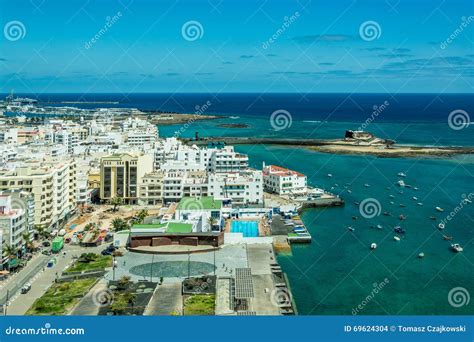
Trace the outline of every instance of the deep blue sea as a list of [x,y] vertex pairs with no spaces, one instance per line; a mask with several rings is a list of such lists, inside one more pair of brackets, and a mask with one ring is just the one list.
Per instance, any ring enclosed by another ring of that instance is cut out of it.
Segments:
[[[276,164],[306,173],[310,185],[322,187],[342,196],[347,204],[341,208],[313,209],[304,211],[303,220],[313,235],[313,244],[293,246],[291,255],[280,255],[278,259],[289,278],[293,294],[300,314],[401,314],[474,314],[474,300],[467,301],[468,296],[474,295],[473,259],[474,217],[474,204],[463,204],[463,199],[474,192],[474,159],[472,155],[449,158],[379,158],[368,156],[331,155],[298,148],[259,145],[255,146],[238,146],[237,150],[249,154],[252,166],[260,167],[263,162]],[[450,128],[447,118],[452,111],[463,110],[474,119],[474,95],[388,94],[271,94],[134,94],[126,96],[114,94],[52,94],[37,96],[41,101],[119,101],[111,107],[121,106],[187,113],[194,113],[206,107],[205,113],[229,116],[218,120],[195,122],[180,134],[191,138],[197,132],[202,136],[245,136],[309,138],[341,138],[346,129],[358,129],[368,118],[372,118],[365,129],[381,137],[393,139],[402,144],[474,146],[474,125],[467,125],[458,130]],[[367,199],[375,199],[380,205],[379,214],[370,219],[361,217],[357,203]],[[271,114],[279,109],[290,113],[291,122],[283,129],[275,129],[271,123]],[[173,136],[181,125],[160,127],[160,136]],[[419,189],[396,187],[398,172],[406,173],[405,182]],[[218,128],[221,123],[246,123],[247,128]],[[407,231],[395,242],[393,228],[398,225]],[[460,243],[465,249],[461,254],[449,250],[452,242]],[[437,229],[437,223],[453,213],[443,232]],[[379,247],[372,252],[369,247],[374,241]],[[442,235],[453,236],[453,241],[446,241]],[[444,208],[442,213],[435,210],[437,206]],[[348,230],[348,225],[356,229],[353,233]],[[422,251],[426,257],[417,258]],[[98,107],[92,104],[81,107]],[[401,222],[399,215],[407,218]]]

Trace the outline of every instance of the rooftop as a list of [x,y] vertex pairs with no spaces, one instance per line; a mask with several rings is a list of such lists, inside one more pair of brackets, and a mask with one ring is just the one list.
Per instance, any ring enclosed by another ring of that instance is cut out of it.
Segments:
[[177,210],[197,210],[195,211],[204,210],[221,209],[222,205],[222,201],[213,199],[215,197],[208,196],[204,196],[200,198],[187,197],[183,197],[179,202]]

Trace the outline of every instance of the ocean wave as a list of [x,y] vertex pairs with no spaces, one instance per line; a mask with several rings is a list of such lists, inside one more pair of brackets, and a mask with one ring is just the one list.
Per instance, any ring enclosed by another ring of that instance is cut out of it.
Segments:
[[315,120],[305,120],[302,122],[309,123],[321,123],[321,121]]

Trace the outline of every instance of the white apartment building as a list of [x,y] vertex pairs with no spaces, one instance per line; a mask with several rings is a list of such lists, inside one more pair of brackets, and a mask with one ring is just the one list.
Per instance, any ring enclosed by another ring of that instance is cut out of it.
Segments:
[[0,195],[0,230],[2,231],[3,241],[8,245],[13,247],[17,249],[21,248],[23,244],[22,234],[27,231],[27,226],[25,216],[25,211],[22,209],[14,209],[12,206],[12,201],[10,196]]
[[248,169],[239,173],[209,173],[208,178],[208,195],[221,200],[231,200],[233,204],[239,205],[248,204],[263,204],[263,184],[262,171],[250,169]]
[[281,195],[299,195],[303,194],[307,192],[307,178],[304,174],[278,166],[270,165],[263,168],[263,180],[265,189],[269,192],[274,193]]
[[74,161],[70,160],[59,160],[52,159],[45,161],[23,162],[11,170],[0,170],[0,190],[10,190],[21,189],[34,195],[34,224],[42,226],[47,228],[59,226],[71,214],[75,207],[76,185],[76,165]]
[[211,152],[210,161],[210,171],[216,173],[237,173],[246,170],[248,167],[248,155],[242,154],[235,152],[233,146],[226,146],[221,149],[206,149]]

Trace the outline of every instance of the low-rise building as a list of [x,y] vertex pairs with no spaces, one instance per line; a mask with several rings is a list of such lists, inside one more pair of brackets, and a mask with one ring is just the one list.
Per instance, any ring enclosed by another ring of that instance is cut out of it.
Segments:
[[263,174],[263,183],[266,191],[277,194],[282,195],[299,195],[303,194],[307,192],[307,178],[304,174],[278,166],[271,165],[264,167]]

